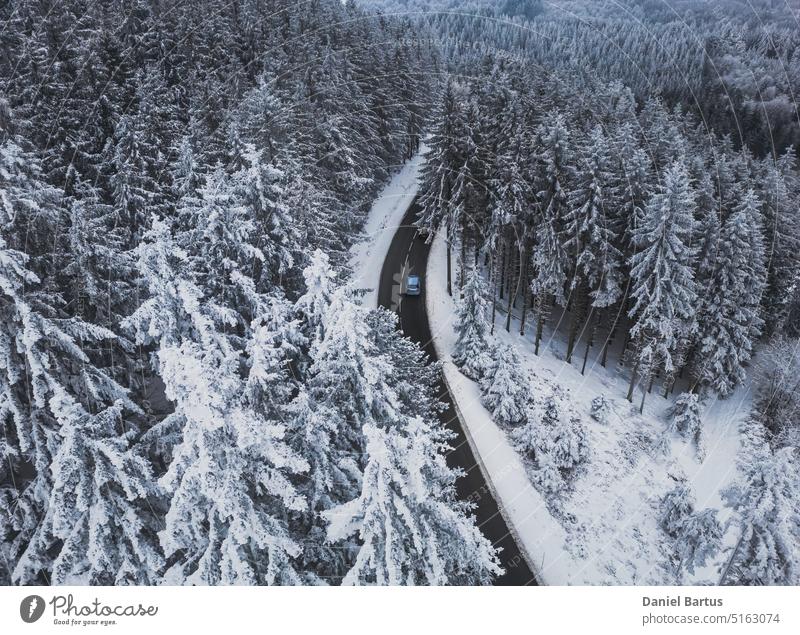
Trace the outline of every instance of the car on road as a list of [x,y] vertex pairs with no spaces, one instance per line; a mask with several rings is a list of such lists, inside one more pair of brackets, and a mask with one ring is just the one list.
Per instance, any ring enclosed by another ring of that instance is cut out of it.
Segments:
[[421,281],[418,275],[411,274],[407,276],[406,283],[406,289],[405,294],[409,296],[419,296],[421,292]]

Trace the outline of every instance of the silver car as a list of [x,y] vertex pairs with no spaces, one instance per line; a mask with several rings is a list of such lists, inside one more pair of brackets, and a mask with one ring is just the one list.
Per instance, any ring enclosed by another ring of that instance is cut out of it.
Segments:
[[405,294],[409,296],[419,296],[421,293],[421,281],[419,275],[412,274],[407,276],[406,285],[406,289]]

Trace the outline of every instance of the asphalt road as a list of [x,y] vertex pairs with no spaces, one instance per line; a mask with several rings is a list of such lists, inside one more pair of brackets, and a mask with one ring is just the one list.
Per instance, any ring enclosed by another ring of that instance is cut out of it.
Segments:
[[[404,334],[421,345],[433,361],[438,359],[433,344],[425,304],[425,275],[430,247],[423,240],[416,238],[416,228],[412,225],[418,211],[416,200],[408,210],[401,227],[397,230],[382,268],[378,293],[378,301],[381,306],[395,310],[399,308],[400,326]],[[451,395],[444,385],[440,384],[440,399],[449,407],[441,416],[445,425],[458,435],[453,441],[454,449],[448,456],[448,463],[462,468],[467,474],[457,482],[458,497],[478,503],[475,512],[480,529],[495,546],[500,548],[499,558],[506,573],[495,581],[495,585],[536,585],[536,580],[520,553],[519,549],[498,509],[497,504],[488,487],[456,415]],[[401,282],[408,273],[418,274],[422,279],[422,295],[415,297],[401,295]]]

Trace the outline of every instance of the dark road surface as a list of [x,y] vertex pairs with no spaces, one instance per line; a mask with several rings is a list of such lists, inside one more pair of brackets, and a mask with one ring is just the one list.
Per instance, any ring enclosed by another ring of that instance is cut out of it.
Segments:
[[[380,306],[395,310],[400,297],[400,325],[405,335],[422,345],[432,361],[438,359],[433,346],[425,305],[425,274],[430,246],[416,236],[416,230],[412,225],[418,211],[416,200],[408,210],[402,225],[395,234],[381,272],[378,300]],[[457,482],[458,497],[478,503],[475,512],[482,533],[500,550],[499,557],[506,574],[495,580],[495,585],[535,585],[536,581],[525,561],[506,524],[479,468],[456,415],[451,396],[442,383],[440,389],[440,399],[449,407],[441,416],[446,426],[458,435],[452,442],[455,449],[448,456],[448,464],[462,468],[467,474]],[[417,297],[400,296],[400,281],[410,273],[419,274],[423,281],[421,295]]]

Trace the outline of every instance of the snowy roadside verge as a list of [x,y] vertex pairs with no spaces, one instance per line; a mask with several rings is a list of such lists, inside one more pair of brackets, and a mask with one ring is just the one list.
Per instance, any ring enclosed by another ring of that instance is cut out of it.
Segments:
[[[703,452],[699,455],[693,444],[668,431],[668,408],[674,401],[655,394],[649,399],[642,415],[624,399],[627,381],[624,368],[610,356],[608,369],[599,366],[599,347],[594,348],[587,374],[564,361],[565,333],[548,325],[545,330],[545,345],[540,356],[533,354],[533,330],[521,338],[518,319],[513,319],[509,333],[502,318],[489,344],[514,346],[529,380],[527,388],[533,398],[540,398],[557,387],[563,390],[572,409],[585,420],[590,455],[567,489],[554,498],[542,495],[525,476],[531,470],[503,427],[497,425],[482,403],[480,386],[463,376],[450,360],[455,343],[455,301],[446,292],[446,246],[442,236],[436,236],[427,268],[428,314],[436,350],[445,363],[450,386],[488,474],[486,479],[496,488],[498,502],[504,509],[521,540],[520,547],[531,556],[541,581],[550,584],[611,584],[615,585],[714,584],[719,580],[719,570],[739,536],[736,524],[730,522],[732,510],[723,503],[723,492],[735,478],[740,426],[749,414],[752,396],[746,385],[724,400],[709,398],[703,405]],[[693,573],[679,573],[671,560],[674,543],[660,525],[659,503],[678,481],[687,483],[698,507],[715,509],[724,528],[723,549]],[[601,424],[589,418],[593,398],[604,395],[610,404],[610,420]],[[526,483],[505,484],[510,472]],[[660,442],[666,436],[666,449]]]
[[550,567],[551,561],[563,563],[565,532],[548,511],[544,498],[530,483],[525,469],[517,453],[481,402],[479,386],[460,372],[451,361],[450,353],[455,341],[453,328],[454,301],[447,293],[443,274],[446,256],[445,242],[441,231],[434,239],[429,257],[426,279],[426,308],[431,326],[434,347],[443,364],[443,373],[448,389],[453,397],[458,415],[466,436],[486,481],[510,530],[529,566],[541,584],[569,585],[569,567]]
[[363,229],[364,238],[351,248],[352,256],[349,263],[353,271],[352,280],[356,288],[367,290],[362,301],[364,307],[373,308],[377,306],[377,293],[382,267],[393,238],[407,211],[417,194],[419,187],[418,178],[422,167],[427,148],[423,142],[418,151],[387,184],[375,200],[369,213]]

